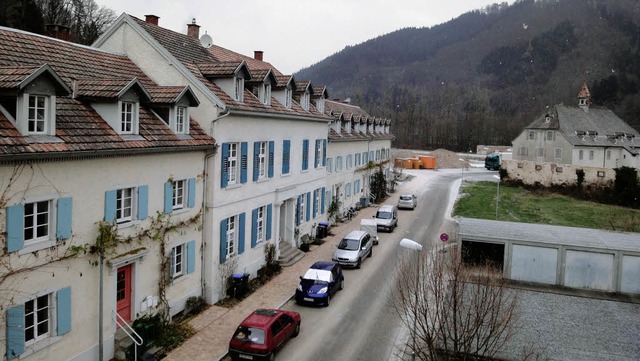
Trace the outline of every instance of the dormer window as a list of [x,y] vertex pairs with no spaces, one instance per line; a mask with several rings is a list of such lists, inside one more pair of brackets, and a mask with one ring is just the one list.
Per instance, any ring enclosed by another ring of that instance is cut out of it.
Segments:
[[289,109],[291,108],[292,104],[292,91],[290,88],[286,88],[285,91],[285,107]]
[[308,111],[309,109],[309,94],[305,93],[300,96],[300,104],[303,109]]
[[29,99],[28,104],[28,134],[47,134],[48,113],[49,103],[49,97],[40,95],[28,95]]
[[235,89],[234,96],[235,94],[235,100],[241,102],[243,102],[244,84],[244,79],[239,77],[235,77],[234,79]]
[[131,102],[121,102],[121,125],[120,129],[121,133],[130,134],[133,132],[133,126],[135,114],[135,103]]
[[262,100],[263,104],[267,105],[267,106],[271,105],[271,85],[269,84],[265,84],[263,85],[262,94]]
[[186,133],[187,107],[179,106],[176,109],[176,111],[175,132],[178,133],[182,134]]

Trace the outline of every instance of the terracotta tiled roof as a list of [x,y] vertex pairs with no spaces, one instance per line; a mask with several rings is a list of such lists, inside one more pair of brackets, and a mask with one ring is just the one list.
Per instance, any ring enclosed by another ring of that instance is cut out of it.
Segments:
[[137,84],[141,85],[140,91],[145,92],[147,87],[152,90],[155,85],[134,63],[124,56],[46,37],[6,28],[0,28],[0,83],[4,87],[13,87],[39,68],[48,65],[69,89],[75,88],[79,96],[75,98],[68,96],[56,96],[55,137],[49,137],[45,140],[35,137],[23,136],[6,116],[0,111],[0,156],[41,156],[72,155],[87,151],[97,155],[101,151],[122,151],[143,150],[147,148],[170,150],[177,148],[185,149],[190,147],[194,149],[215,146],[215,140],[206,134],[195,121],[190,120],[190,136],[185,139],[174,134],[167,125],[142,103],[140,107],[139,120],[139,140],[126,140],[114,131],[104,119],[82,97],[112,97],[128,85]]
[[234,75],[238,69],[242,65],[242,61],[225,61],[227,62],[205,63],[201,63],[197,64],[197,68],[204,76],[208,78],[225,77],[229,77]]
[[[332,115],[335,120],[341,117],[346,121],[359,122],[365,126],[370,123],[377,124],[389,124],[390,120],[379,118],[375,118],[371,116],[359,107],[354,105],[331,100],[325,100],[325,112]],[[374,139],[381,140],[387,139],[392,140],[395,138],[392,134],[374,131],[373,133],[368,131],[364,132],[357,132],[353,131],[350,133],[344,128],[338,133],[334,128],[330,128],[328,138],[332,141],[353,141]],[[343,126],[347,125],[343,123]]]
[[[289,82],[293,80],[293,76],[289,75],[278,75],[277,74],[276,79],[277,82],[275,87],[280,88],[284,88]],[[295,85],[295,79],[294,81],[294,87]]]
[[127,79],[123,78],[117,79],[109,79],[90,78],[86,79],[81,79],[76,82],[76,94],[78,97],[97,98],[115,98],[135,79]]
[[295,92],[298,93],[302,93],[309,89],[310,93],[313,94],[313,89],[311,86],[310,88],[311,82],[307,80],[298,80],[300,81],[296,81],[296,85]]
[[[131,16],[133,20],[141,26],[144,30],[177,59],[201,82],[210,90],[227,106],[232,110],[252,112],[260,112],[293,116],[312,116],[321,119],[330,120],[330,118],[313,107],[307,111],[294,102],[289,110],[272,97],[270,106],[265,105],[250,91],[245,89],[242,103],[233,99],[215,84],[207,79],[225,75],[230,75],[231,65],[244,62],[250,72],[268,69],[272,70],[279,84],[282,74],[270,64],[214,45],[208,48],[203,48],[197,39],[166,29]],[[286,76],[287,82],[292,76]]]
[[165,104],[172,104],[176,103],[179,99],[189,88],[186,86],[150,86],[146,88],[152,96],[152,103]]

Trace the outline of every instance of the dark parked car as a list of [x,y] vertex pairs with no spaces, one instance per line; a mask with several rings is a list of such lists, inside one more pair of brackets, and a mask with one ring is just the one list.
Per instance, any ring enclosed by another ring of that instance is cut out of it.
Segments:
[[286,341],[293,337],[297,336],[300,330],[301,321],[301,317],[299,313],[284,310],[272,309],[257,309],[246,318],[238,327],[234,333],[229,343],[229,354],[234,361],[241,360],[274,360],[276,351],[283,346]]
[[343,289],[344,285],[344,277],[340,265],[334,262],[328,261],[320,261],[313,264],[307,271],[304,276],[300,276],[300,283],[297,288],[295,295],[296,302],[300,304],[306,303],[309,304],[328,306],[331,298],[337,291]]

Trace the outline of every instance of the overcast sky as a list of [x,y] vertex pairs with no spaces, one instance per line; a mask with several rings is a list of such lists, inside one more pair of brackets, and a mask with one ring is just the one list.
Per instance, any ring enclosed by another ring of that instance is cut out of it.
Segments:
[[178,32],[186,33],[186,25],[194,19],[200,27],[200,35],[207,33],[213,38],[214,44],[251,57],[256,49],[264,52],[264,60],[269,62],[283,73],[290,74],[318,62],[350,45],[356,45],[373,38],[406,27],[429,27],[446,22],[468,11],[484,8],[489,4],[507,2],[511,4],[512,0],[298,0],[133,0],[95,0],[98,5],[110,8],[119,16],[124,12],[142,19],[148,14],[159,15],[159,26]]

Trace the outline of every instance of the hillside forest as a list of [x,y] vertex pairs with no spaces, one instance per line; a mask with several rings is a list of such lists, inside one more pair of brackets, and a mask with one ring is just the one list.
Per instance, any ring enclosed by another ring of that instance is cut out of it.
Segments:
[[423,149],[444,148],[457,151],[475,151],[477,144],[509,145],[516,136],[548,107],[556,104],[577,105],[577,95],[583,82],[587,82],[592,95],[593,106],[609,108],[636,129],[640,129],[640,6],[637,1],[625,0],[520,0],[510,5],[505,3],[466,13],[446,23],[429,28],[405,28],[347,48],[295,74],[296,79],[310,79],[315,84],[327,84],[332,99],[349,100],[376,117],[390,118],[395,139],[393,147]]

